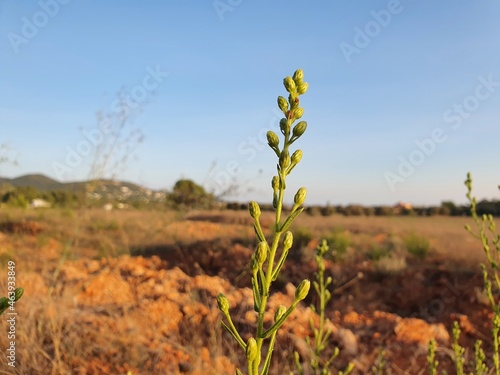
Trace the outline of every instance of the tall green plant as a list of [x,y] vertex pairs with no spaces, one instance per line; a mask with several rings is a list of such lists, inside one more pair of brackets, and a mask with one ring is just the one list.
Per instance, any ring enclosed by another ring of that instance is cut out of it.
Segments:
[[[273,206],[275,210],[275,219],[270,241],[267,240],[260,223],[261,210],[257,202],[251,202],[249,206],[250,214],[254,221],[254,229],[259,242],[251,259],[250,266],[252,277],[252,284],[254,308],[257,315],[257,325],[255,336],[251,337],[245,342],[233,323],[229,310],[229,302],[223,294],[219,294],[217,298],[218,307],[226,319],[221,323],[245,352],[248,375],[265,375],[269,373],[272,355],[276,341],[277,332],[296,307],[298,303],[306,297],[310,288],[310,281],[306,279],[299,284],[296,290],[294,300],[288,308],[280,304],[274,314],[274,323],[266,328],[264,318],[272,283],[277,279],[293,243],[293,235],[288,229],[294,220],[303,210],[303,205],[307,190],[302,186],[294,196],[294,204],[288,216],[282,218],[286,178],[300,161],[303,153],[298,149],[291,154],[290,146],[303,135],[307,127],[307,123],[303,121],[293,124],[303,116],[304,110],[300,105],[299,96],[307,92],[308,84],[303,79],[303,71],[299,68],[292,77],[288,76],[284,79],[284,85],[288,95],[288,100],[281,96],[277,97],[278,106],[285,116],[280,121],[280,129],[284,139],[282,145],[277,134],[271,131],[267,133],[268,144],[278,158],[277,173],[272,179],[273,199]],[[238,368],[236,374],[243,374]]]
[[[500,291],[500,273],[499,269],[500,257],[500,233],[497,232],[495,222],[492,215],[482,215],[480,219],[477,213],[477,198],[472,196],[472,175],[468,173],[465,183],[467,190],[467,198],[470,204],[470,210],[475,226],[473,230],[469,224],[465,226],[466,230],[477,239],[480,240],[488,262],[491,269],[489,269],[483,264],[481,265],[486,294],[489,300],[493,310],[493,326],[492,330],[493,340],[493,352],[492,357],[494,369],[488,370],[497,375],[500,375],[500,355],[499,351],[500,347],[499,337],[500,323],[500,301],[496,301],[492,293],[493,288]],[[484,368],[483,358],[477,358],[478,350],[481,355],[480,344],[476,348],[476,357],[477,367]]]
[[[466,363],[465,357],[466,349],[459,344],[460,332],[459,322],[455,322],[452,333],[453,339],[452,347],[453,353],[453,360],[455,364],[455,373],[458,375],[470,374],[471,375],[480,375],[493,374],[500,375],[500,342],[499,338],[500,328],[500,302],[495,299],[493,293],[493,288],[500,291],[500,273],[499,269],[500,259],[500,233],[497,232],[495,222],[492,215],[483,215],[480,217],[477,213],[477,200],[472,194],[472,178],[469,172],[465,183],[467,190],[466,195],[470,205],[470,211],[473,221],[473,229],[469,224],[464,227],[469,233],[480,241],[488,262],[489,269],[483,264],[481,265],[485,290],[487,296],[493,311],[492,326],[492,331],[493,345],[491,358],[487,357],[482,348],[482,344],[481,340],[476,341],[474,349],[474,360],[470,364]],[[435,359],[435,355],[436,345],[435,341],[431,341],[429,347],[428,363],[430,375],[437,375],[438,362]],[[468,366],[474,371],[466,372],[466,366]]]
[[[331,293],[328,289],[333,280],[331,276],[325,276],[325,265],[324,258],[329,251],[329,247],[327,242],[324,238],[316,250],[316,262],[318,266],[318,270],[315,274],[315,278],[313,285],[319,299],[319,304],[318,308],[311,304],[311,309],[319,315],[319,326],[315,327],[312,320],[310,322],[311,329],[315,338],[312,344],[308,337],[306,340],[310,347],[312,353],[309,365],[313,375],[331,375],[332,373],[330,369],[333,361],[339,355],[340,351],[336,346],[331,355],[325,360],[322,355],[330,341],[332,332],[329,326],[330,321],[325,315],[326,307],[331,298]],[[309,373],[300,362],[299,353],[295,352],[294,354],[296,366],[300,375],[304,375]],[[339,371],[337,375],[349,375],[355,367],[351,362],[344,371]]]

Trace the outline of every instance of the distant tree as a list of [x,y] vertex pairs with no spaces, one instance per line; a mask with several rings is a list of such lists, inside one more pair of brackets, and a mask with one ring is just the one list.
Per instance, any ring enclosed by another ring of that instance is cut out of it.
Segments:
[[476,209],[478,215],[482,215],[486,214],[486,215],[490,214],[496,216],[500,214],[499,210],[498,212],[497,210],[498,202],[485,200],[481,200],[481,201],[477,203]]
[[458,208],[453,201],[444,201],[441,203],[441,207],[440,214],[445,215],[458,216],[460,213]]
[[197,184],[193,181],[188,179],[183,179],[176,182],[170,195],[170,201],[174,203],[177,206],[183,206],[191,208],[209,208],[213,205],[214,201],[214,196],[206,192],[202,186]]
[[17,187],[10,190],[3,194],[1,198],[2,203],[15,207],[27,208],[29,204],[32,200],[40,197],[42,194],[32,187]]
[[342,215],[346,215],[346,208],[341,205],[336,205],[335,207],[335,211],[340,214]]
[[324,216],[329,216],[335,213],[336,211],[335,207],[328,204],[320,208],[321,212],[321,215]]
[[403,216],[416,216],[416,213],[414,209],[412,208],[403,207],[400,214]]
[[413,210],[414,210],[414,214],[418,216],[428,216],[428,208],[426,207],[414,207]]
[[366,207],[364,207],[364,214],[367,216],[373,216],[375,213],[375,208],[370,206]]
[[426,209],[426,215],[429,216],[435,216],[439,214],[440,212],[440,207],[432,206],[427,208]]
[[55,191],[50,191],[43,194],[42,198],[54,205],[58,207],[71,208],[81,207],[84,202],[84,197],[83,192],[79,192],[79,193],[67,190],[53,190]]
[[345,210],[345,215],[348,216],[360,216],[365,214],[365,211],[363,206],[359,205],[348,205]]
[[305,209],[305,211],[308,215],[313,216],[317,216],[321,214],[323,214],[323,207],[317,206],[307,206]]
[[392,216],[394,213],[394,208],[390,206],[376,206],[375,209],[375,215],[378,216]]

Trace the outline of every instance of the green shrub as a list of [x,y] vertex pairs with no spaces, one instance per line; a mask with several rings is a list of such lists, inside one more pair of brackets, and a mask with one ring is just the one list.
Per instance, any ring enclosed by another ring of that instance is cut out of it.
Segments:
[[429,253],[430,249],[430,243],[428,239],[422,236],[413,233],[408,235],[404,239],[404,244],[408,253],[420,259],[424,259]]
[[329,245],[332,250],[331,254],[335,260],[341,260],[346,253],[348,249],[352,242],[350,236],[345,232],[341,230],[335,230],[328,236],[325,237]]
[[369,251],[366,255],[370,260],[377,261],[383,258],[389,257],[390,253],[389,249],[385,247],[378,244],[374,244],[376,245],[372,245],[371,249]]

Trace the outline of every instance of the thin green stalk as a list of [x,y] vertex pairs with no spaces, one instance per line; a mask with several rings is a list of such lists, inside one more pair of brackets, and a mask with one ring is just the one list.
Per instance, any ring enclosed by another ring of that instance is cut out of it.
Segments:
[[[284,196],[284,183],[285,179],[281,172],[279,175],[280,181],[281,181],[279,190],[278,201],[276,209],[275,224],[275,234],[280,233],[280,226],[282,209]],[[285,141],[285,146],[284,150],[288,151],[286,145],[286,139]]]
[[[500,303],[495,300],[492,290],[492,280],[496,285],[497,289],[500,289],[499,257],[500,251],[500,234],[496,233],[495,223],[492,215],[482,215],[480,219],[477,213],[477,202],[476,198],[472,196],[472,178],[469,172],[465,183],[467,190],[467,198],[470,204],[470,212],[476,228],[474,232],[468,224],[465,228],[468,232],[480,241],[489,264],[491,268],[490,272],[484,264],[481,265],[485,290],[493,310],[493,325],[492,329],[493,345],[492,361],[496,375],[500,375],[500,356],[499,352],[500,346],[499,338],[500,328]],[[485,363],[485,358],[484,353],[481,348],[481,343],[477,342],[475,347],[476,373],[481,374],[489,371]],[[454,346],[455,356],[461,352],[456,339],[454,341]],[[491,241],[496,251],[494,254],[491,250],[490,243],[490,236],[492,237]],[[455,339],[455,331],[459,332],[458,325],[459,324],[455,323],[454,334]],[[463,369],[457,367],[457,372],[463,373]]]
[[324,345],[324,331],[325,319],[326,297],[326,288],[324,280],[324,265],[323,258],[321,258],[321,267],[319,273],[320,298],[320,318],[319,327],[318,342],[316,348],[317,355],[319,356],[321,352],[321,349]]
[[500,375],[500,370],[499,341],[499,337],[498,337],[500,329],[500,314],[496,310],[493,320],[493,326],[492,333],[494,341],[493,346],[494,351],[493,358],[495,369],[497,375]]
[[274,350],[274,347],[276,339],[277,333],[277,329],[272,335],[270,341],[270,343],[267,355],[265,360],[263,369],[262,374],[267,374],[269,371],[271,360],[272,354]]
[[[256,338],[259,354],[261,351],[264,339],[262,337],[263,332],[264,328],[264,316],[266,309],[267,305],[267,301],[269,294],[273,267],[277,249],[281,233],[276,233],[274,237],[272,246],[270,252],[267,270],[265,274],[265,278],[263,288],[263,292],[259,312],[258,324]],[[258,361],[260,363],[260,355]],[[270,350],[272,349],[270,346]]]
[[429,343],[427,361],[429,369],[429,375],[437,375],[437,370],[439,363],[435,358],[436,348],[436,341],[432,338]]
[[[275,221],[272,241],[270,247],[262,229],[260,218],[261,213],[259,205],[255,202],[251,202],[249,206],[250,215],[254,220],[253,226],[259,242],[251,260],[252,288],[254,299],[254,309],[257,314],[257,325],[255,337],[251,337],[245,344],[232,323],[227,300],[223,295],[219,295],[217,302],[228,323],[222,322],[224,326],[245,351],[247,360],[247,370],[249,375],[258,375],[262,364],[260,375],[268,375],[278,330],[292,312],[298,303],[306,297],[310,284],[308,280],[303,280],[297,288],[294,301],[290,307],[282,307],[275,313],[275,323],[266,329],[264,319],[265,314],[268,309],[267,304],[271,289],[272,282],[276,280],[288,254],[288,250],[292,247],[293,237],[287,230],[292,222],[303,210],[302,206],[306,193],[305,188],[299,189],[294,198],[294,205],[290,214],[281,225],[286,185],[286,177],[302,158],[302,150],[296,150],[290,157],[289,148],[305,131],[308,124],[304,121],[300,121],[292,128],[293,123],[302,117],[304,110],[299,105],[299,96],[307,92],[308,84],[303,79],[303,72],[299,68],[292,77],[284,78],[284,85],[289,95],[288,100],[283,97],[278,97],[278,105],[285,117],[280,120],[280,130],[284,137],[283,146],[280,150],[278,135],[271,131],[267,133],[268,144],[279,159],[277,175],[272,178],[273,198],[273,206],[275,210]],[[263,345],[265,340],[269,340],[267,354],[262,354]],[[280,255],[276,264],[283,233],[284,239]]]
[[[327,343],[332,331],[326,328],[328,320],[325,316],[326,307],[331,297],[328,287],[332,282],[332,277],[325,278],[325,267],[324,258],[329,249],[326,240],[322,240],[321,244],[316,248],[316,262],[318,267],[313,284],[319,299],[319,311],[318,313],[314,305],[311,306],[312,310],[316,312],[319,316],[319,328],[315,328],[312,319],[310,323],[314,336],[314,343],[311,349],[312,356],[309,365],[314,375],[331,374],[330,367],[335,358],[339,355],[339,349],[335,348],[331,356],[325,361],[322,360],[322,354],[326,348]],[[300,375],[304,373],[303,368],[299,360],[299,354],[295,351],[295,360],[297,369]],[[346,375],[353,371],[354,367],[350,362],[343,372],[341,370],[338,374]]]
[[452,347],[454,354],[454,358],[453,358],[455,365],[456,371],[456,375],[464,375],[465,349],[459,345],[458,341],[460,336],[460,328],[458,322],[455,322],[452,332],[453,334],[453,340]]

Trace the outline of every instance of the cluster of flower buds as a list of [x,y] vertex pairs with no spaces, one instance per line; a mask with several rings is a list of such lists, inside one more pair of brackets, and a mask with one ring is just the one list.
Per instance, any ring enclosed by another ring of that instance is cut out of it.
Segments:
[[[283,82],[288,94],[288,99],[282,96],[278,97],[277,103],[284,116],[280,121],[280,131],[285,136],[281,144],[278,135],[272,131],[267,131],[267,142],[278,158],[277,173],[272,179],[273,199],[273,206],[276,211],[276,217],[274,231],[274,239],[268,242],[260,222],[261,210],[257,202],[250,202],[249,211],[258,242],[250,262],[254,308],[258,315],[259,322],[256,335],[244,341],[238,332],[231,319],[229,312],[229,302],[223,294],[219,294],[217,298],[218,307],[225,317],[226,322],[222,322],[223,326],[245,351],[249,374],[257,374],[261,365],[263,369],[262,374],[268,374],[269,367],[277,331],[295,308],[297,304],[307,296],[310,288],[310,280],[303,280],[297,287],[292,305],[287,308],[281,305],[276,310],[274,316],[274,324],[265,331],[264,326],[264,316],[272,282],[276,281],[293,244],[293,234],[288,230],[293,221],[304,209],[303,205],[306,195],[306,188],[300,188],[295,195],[293,208],[289,215],[283,221],[281,217],[283,206],[283,197],[286,187],[285,178],[301,160],[303,155],[302,150],[298,149],[292,153],[289,148],[292,143],[304,134],[308,124],[304,121],[300,121],[293,126],[296,121],[302,118],[304,110],[299,104],[299,96],[307,92],[308,84],[303,81],[304,75],[300,68],[294,73],[293,77],[287,76]],[[261,364],[261,356],[262,342],[266,339],[270,339],[268,351],[265,362]],[[281,242],[283,250],[277,251]],[[238,369],[236,374],[243,374]]]
[[[300,104],[299,96],[305,94],[308,88],[308,83],[303,81],[304,75],[302,70],[298,69],[294,74],[293,77],[287,76],[283,82],[286,89],[289,94],[288,100],[281,96],[279,96],[277,100],[278,106],[285,116],[280,122],[280,129],[287,139],[289,137],[292,123],[302,117],[304,113],[304,109],[298,105]],[[293,137],[292,142],[303,134],[307,125],[305,122],[300,122],[293,130]]]

